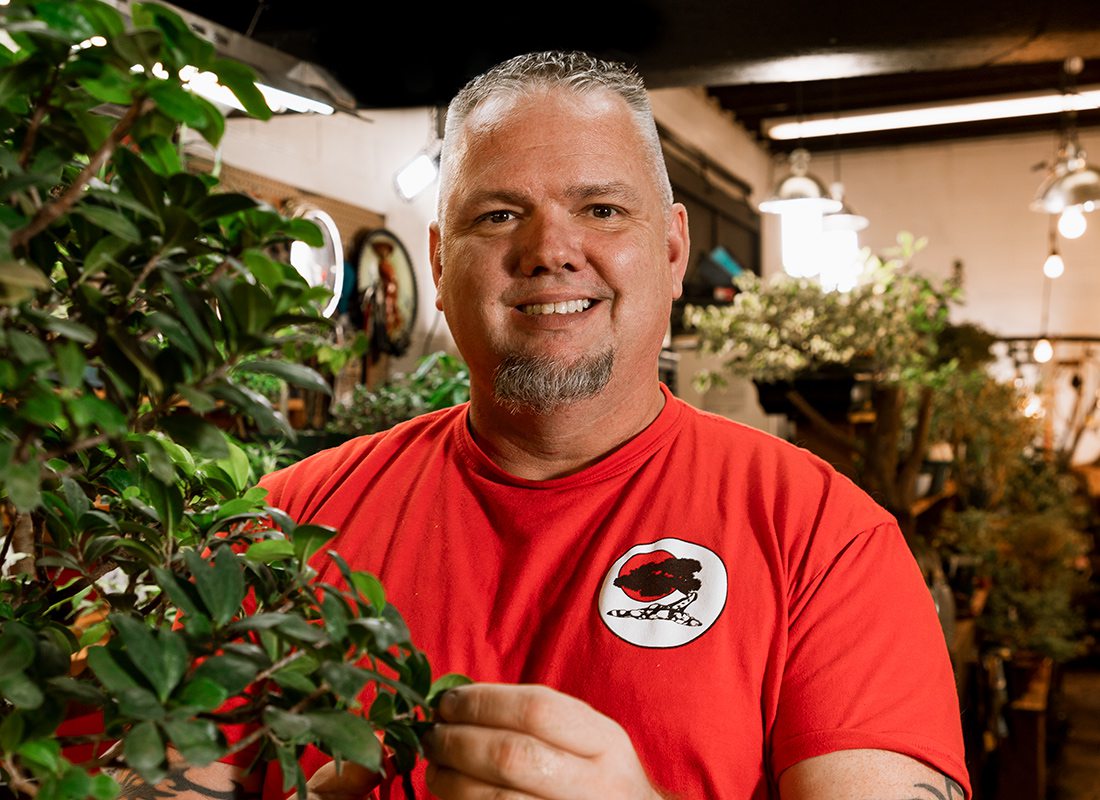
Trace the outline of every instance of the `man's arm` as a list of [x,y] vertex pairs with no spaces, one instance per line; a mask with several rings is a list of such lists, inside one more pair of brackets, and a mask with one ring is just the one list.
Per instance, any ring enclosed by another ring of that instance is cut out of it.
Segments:
[[202,766],[192,766],[185,763],[175,750],[168,749],[169,767],[167,776],[154,786],[147,783],[136,773],[127,769],[110,770],[109,774],[117,781],[121,789],[120,798],[140,800],[159,800],[163,798],[178,798],[182,800],[252,800],[261,796],[262,777],[258,772],[246,775],[240,768],[232,765],[216,762]]
[[801,761],[783,772],[779,780],[781,800],[964,800],[964,791],[957,782],[916,760],[900,754],[881,750],[862,749],[839,751]]

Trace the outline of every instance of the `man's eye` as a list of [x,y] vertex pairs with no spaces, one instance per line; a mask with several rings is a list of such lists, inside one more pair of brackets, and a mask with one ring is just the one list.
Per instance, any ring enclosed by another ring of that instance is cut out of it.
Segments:
[[614,217],[619,212],[615,207],[607,205],[596,205],[591,207],[591,214],[597,218],[606,219]]
[[511,220],[515,217],[512,212],[503,210],[496,210],[488,213],[482,216],[483,220],[496,224],[501,224]]

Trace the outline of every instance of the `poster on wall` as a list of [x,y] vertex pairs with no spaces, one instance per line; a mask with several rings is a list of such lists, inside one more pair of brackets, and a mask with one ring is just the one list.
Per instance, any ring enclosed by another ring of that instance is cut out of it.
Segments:
[[366,232],[360,238],[356,257],[358,285],[362,306],[363,326],[370,336],[372,353],[402,356],[408,348],[417,312],[417,287],[413,267],[406,248],[394,234],[383,228]]

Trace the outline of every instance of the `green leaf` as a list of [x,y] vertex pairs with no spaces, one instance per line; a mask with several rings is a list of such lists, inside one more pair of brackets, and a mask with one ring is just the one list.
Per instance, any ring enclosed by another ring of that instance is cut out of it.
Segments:
[[169,738],[186,762],[192,765],[201,766],[216,760],[224,754],[225,749],[220,740],[217,726],[211,720],[199,719],[188,720],[182,719],[167,719],[162,724]]
[[177,699],[181,705],[192,707],[205,711],[213,711],[219,708],[229,697],[229,692],[221,685],[208,678],[198,677],[188,682],[179,693]]
[[104,64],[101,70],[97,75],[78,78],[78,83],[89,95],[102,102],[128,106],[132,101],[135,84],[131,78],[112,65]]
[[317,690],[317,685],[311,680],[300,672],[289,669],[283,669],[275,672],[272,677],[279,686],[297,691],[303,694],[309,694]]
[[366,598],[379,614],[386,608],[385,591],[383,585],[376,577],[369,573],[361,571],[351,572],[351,585]]
[[40,480],[40,465],[33,461],[23,464],[14,464],[9,466],[6,471],[6,479],[1,483],[7,491],[8,497],[15,506],[18,511],[25,513],[36,509],[41,503]]
[[136,225],[118,211],[108,208],[87,203],[80,203],[73,208],[73,213],[83,217],[93,224],[128,242],[137,243],[141,241],[141,235]]
[[174,536],[183,517],[184,503],[179,487],[174,483],[165,483],[151,475],[145,478],[142,483],[142,488],[145,495],[149,500],[159,522],[163,525],[168,536]]
[[264,120],[270,119],[272,112],[262,94],[256,85],[255,76],[251,69],[241,63],[224,59],[215,59],[211,67],[211,71],[218,75],[219,81],[233,92],[249,114],[257,119]]
[[117,782],[107,774],[101,773],[91,777],[91,787],[88,794],[95,800],[115,800],[119,795],[121,790]]
[[167,80],[153,84],[149,90],[149,96],[154,100],[161,111],[179,122],[199,130],[207,125],[207,119],[205,111],[192,94],[177,84]]
[[227,456],[218,460],[218,465],[229,475],[238,491],[244,491],[248,486],[250,469],[248,458],[243,449],[231,442],[227,442],[228,452]]
[[87,662],[89,667],[105,688],[115,695],[119,695],[125,690],[137,687],[137,683],[134,677],[120,665],[105,646],[90,647],[87,656]]
[[62,420],[62,405],[60,397],[52,391],[45,388],[41,385],[37,385],[31,390],[22,409],[22,416],[26,419],[45,427],[57,426]]
[[209,333],[198,317],[191,303],[190,296],[176,277],[169,273],[165,273],[162,277],[171,297],[174,311],[178,314],[193,338],[207,352],[214,352],[215,348]]
[[116,697],[121,713],[132,718],[146,720],[158,720],[164,717],[164,709],[153,693],[143,687],[135,686],[123,690]]
[[63,774],[57,785],[58,795],[63,798],[86,798],[90,792],[92,787],[92,777],[82,769],[71,765]]
[[201,223],[240,213],[242,211],[257,207],[257,202],[252,198],[243,194],[227,192],[212,193],[201,200],[190,209],[191,213],[196,220]]
[[115,405],[106,400],[87,393],[69,402],[69,410],[76,424],[83,427],[94,423],[105,433],[109,435],[122,435],[127,429],[127,421],[121,410]]
[[238,613],[246,592],[242,569],[231,549],[223,546],[218,549],[212,568],[193,551],[188,551],[185,556],[194,575],[199,595],[216,625],[224,626]]
[[368,672],[349,664],[338,662],[329,662],[321,665],[320,672],[322,677],[342,699],[348,702],[354,702],[371,676]]
[[283,227],[289,237],[303,242],[311,247],[319,248],[324,246],[324,237],[318,225],[307,219],[298,218],[288,220]]
[[290,537],[293,543],[296,555],[301,561],[306,562],[327,542],[333,538],[338,532],[334,529],[326,526],[314,525],[299,525],[292,533]]
[[307,791],[305,777],[298,761],[294,747],[285,747],[279,746],[275,748],[278,761],[283,778],[283,790],[285,794],[297,785],[298,788],[297,797],[307,797]]
[[5,624],[0,640],[0,678],[15,674],[20,673],[33,662],[35,651],[35,641],[34,634],[25,626],[16,622],[10,622]]
[[325,710],[309,712],[305,715],[309,720],[311,729],[320,739],[325,748],[331,750],[349,760],[359,764],[369,770],[377,772],[381,765],[382,747],[371,726],[363,717],[346,712]]
[[157,583],[173,603],[189,617],[202,617],[206,616],[193,601],[191,597],[184,589],[173,573],[161,567],[153,567],[152,571]]
[[48,278],[39,270],[23,262],[6,260],[0,262],[0,285],[21,289],[36,291],[48,289],[51,284]]
[[128,765],[142,774],[148,782],[150,774],[155,772],[164,761],[165,757],[164,743],[156,726],[153,722],[147,721],[136,724],[125,734],[123,751]]
[[208,679],[222,686],[232,696],[242,691],[254,680],[260,669],[254,661],[235,654],[221,654],[209,658],[201,664],[195,672],[193,680]]
[[13,673],[0,678],[0,695],[8,699],[16,708],[32,710],[42,705],[44,696],[40,688],[23,673]]
[[208,458],[217,459],[229,457],[230,453],[225,436],[218,428],[194,414],[179,411],[160,421],[160,427],[178,443]]
[[138,156],[126,149],[120,149],[114,156],[115,165],[123,185],[128,189],[135,199],[147,208],[157,218],[163,210],[165,189],[161,178]]
[[238,364],[237,370],[244,372],[254,372],[272,375],[281,378],[291,384],[307,389],[331,395],[331,388],[325,378],[316,371],[304,365],[265,359],[256,359]]
[[185,645],[179,635],[170,630],[163,630],[157,638],[146,625],[131,617],[118,613],[110,615],[110,621],[116,630],[129,658],[149,681],[161,702],[167,700],[186,670],[189,659]]
[[47,682],[51,695],[91,706],[101,706],[107,702],[107,696],[92,681],[85,679],[79,680],[66,676],[52,678]]
[[63,765],[59,742],[47,740],[35,740],[23,743],[16,752],[26,761],[39,767],[52,774],[57,774]]
[[86,362],[82,348],[75,341],[66,341],[58,344],[55,349],[56,362],[62,385],[69,388],[75,388],[83,385]]
[[473,681],[466,676],[458,673],[449,673],[439,677],[433,681],[427,694],[425,699],[430,706],[435,707],[436,703],[443,693],[450,689],[471,684]]
[[25,726],[23,717],[18,711],[7,715],[0,723],[0,753],[12,753],[22,742]]
[[249,560],[264,563],[271,563],[289,559],[295,556],[294,544],[286,540],[271,539],[252,543],[246,552],[246,556]]
[[379,727],[385,726],[392,720],[395,714],[395,707],[393,695],[381,690],[372,703],[369,712],[369,718],[372,724]]
[[263,712],[263,718],[264,724],[269,725],[277,737],[284,741],[295,741],[308,734],[310,730],[310,722],[308,718],[300,714],[288,712],[273,706],[267,706]]
[[[216,406],[216,401],[212,396],[207,393],[189,386],[181,385],[177,385],[176,390],[188,403],[193,411],[198,414],[204,414],[213,410]],[[193,355],[197,359],[197,351]]]
[[167,137],[157,135],[143,137],[139,143],[141,155],[146,164],[155,172],[163,177],[168,177],[180,173],[183,169],[177,149]]
[[326,592],[322,602],[322,608],[325,626],[331,637],[336,640],[344,640],[348,634],[347,624],[350,616],[347,605],[338,595],[332,592]]
[[50,361],[50,353],[41,340],[20,330],[7,330],[8,342],[15,357],[24,364],[31,365]]

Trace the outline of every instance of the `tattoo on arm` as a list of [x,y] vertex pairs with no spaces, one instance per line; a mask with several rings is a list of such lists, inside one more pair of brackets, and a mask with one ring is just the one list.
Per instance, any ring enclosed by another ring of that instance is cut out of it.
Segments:
[[188,792],[213,800],[252,800],[260,795],[248,789],[239,782],[233,779],[231,789],[217,789],[201,784],[187,774],[193,769],[184,765],[178,765],[170,768],[165,778],[155,786],[148,784],[137,773],[130,770],[119,770],[114,776],[120,787],[120,797],[129,800],[157,800],[174,797],[178,794]]
[[964,800],[965,794],[960,784],[946,776],[942,776],[944,780],[943,790],[930,784],[923,783],[915,784],[914,788],[922,790],[929,794],[923,794],[919,797],[912,798],[911,800]]

